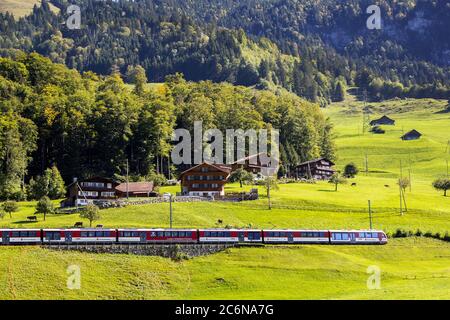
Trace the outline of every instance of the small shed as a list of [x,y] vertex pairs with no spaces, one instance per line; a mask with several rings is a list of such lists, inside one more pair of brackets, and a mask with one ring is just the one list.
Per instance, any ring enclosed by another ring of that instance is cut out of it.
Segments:
[[373,120],[370,123],[371,126],[382,125],[395,125],[395,120],[392,119],[385,115],[384,114],[381,118]]
[[405,134],[400,138],[403,140],[415,140],[419,139],[422,135],[421,133],[414,129]]

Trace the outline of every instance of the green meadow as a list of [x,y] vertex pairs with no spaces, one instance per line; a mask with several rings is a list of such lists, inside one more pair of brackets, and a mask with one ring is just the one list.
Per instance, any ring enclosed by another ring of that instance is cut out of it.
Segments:
[[[50,251],[35,247],[0,248],[0,299],[195,299],[258,299],[450,299],[450,243],[438,240],[414,237],[402,239],[391,239],[386,246],[270,246],[263,248],[236,248],[212,255],[176,262],[165,258],[124,255],[98,255],[83,253]],[[362,131],[363,124],[362,103],[350,99],[343,103],[335,104],[324,110],[335,126],[338,153],[337,168],[342,169],[348,162],[355,162],[360,169],[360,174],[335,190],[328,182],[280,184],[280,189],[272,192],[273,210],[268,209],[264,190],[260,188],[260,200],[238,203],[220,202],[174,203],[174,227],[220,227],[360,229],[369,227],[367,200],[372,202],[374,228],[392,233],[399,229],[445,234],[450,230],[450,198],[432,188],[433,179],[446,174],[446,163],[450,150],[450,113],[443,113],[447,102],[434,100],[397,100],[367,104],[371,120],[385,114],[396,120],[396,126],[383,126],[387,133],[380,135]],[[169,207],[167,203],[136,206],[101,211],[101,219],[93,224],[102,224],[106,227],[169,227]],[[76,214],[49,215],[45,222],[39,214],[37,222],[27,222],[26,216],[33,215],[35,202],[20,203],[20,211],[0,221],[0,226],[17,228],[72,227],[76,221],[84,221]],[[396,181],[400,174],[400,160],[402,164],[402,175],[411,176],[412,184],[406,191],[407,211],[401,216],[399,208],[399,188]],[[68,290],[66,269],[71,263],[81,267],[82,285],[81,290]],[[381,289],[369,290],[366,285],[368,277],[367,268],[373,265],[381,269]],[[401,141],[400,135],[414,128],[424,134],[418,141]],[[177,192],[179,187],[163,187],[160,192]],[[241,191],[237,184],[227,185],[227,191]],[[365,159],[367,153],[368,173],[365,172]]]
[[[432,239],[393,239],[387,246],[337,246],[315,245],[255,248],[236,248],[208,256],[177,262],[158,257],[150,257],[51,251],[37,247],[0,248],[0,299],[7,299],[433,299],[448,299],[450,290],[450,244]],[[68,265],[76,265],[80,268],[81,286],[79,290],[67,289]],[[380,270],[380,288],[370,290],[366,283],[371,275],[366,272],[371,265]]]

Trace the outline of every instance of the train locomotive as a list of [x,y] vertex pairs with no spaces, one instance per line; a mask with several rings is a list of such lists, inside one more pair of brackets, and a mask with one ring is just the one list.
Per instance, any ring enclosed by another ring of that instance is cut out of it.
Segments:
[[86,228],[84,229],[0,229],[0,245],[67,244],[167,244],[211,244],[215,243],[270,244],[346,244],[350,245],[367,244],[383,245],[387,243],[387,236],[383,231],[375,230],[293,230],[289,229],[271,230],[245,229],[124,229]]

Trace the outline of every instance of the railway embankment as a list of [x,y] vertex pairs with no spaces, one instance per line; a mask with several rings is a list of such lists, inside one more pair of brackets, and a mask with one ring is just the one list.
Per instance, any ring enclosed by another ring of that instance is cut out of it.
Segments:
[[42,247],[52,250],[73,250],[82,252],[104,254],[129,254],[149,256],[159,256],[179,260],[187,259],[191,257],[203,256],[216,253],[233,247],[237,247],[237,244],[91,244],[88,243],[84,244],[62,244],[42,245]]

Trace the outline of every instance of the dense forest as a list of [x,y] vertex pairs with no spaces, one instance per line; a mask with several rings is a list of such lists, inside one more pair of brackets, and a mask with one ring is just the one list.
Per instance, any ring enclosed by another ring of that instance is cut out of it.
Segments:
[[400,1],[384,0],[378,2],[382,8],[383,26],[382,30],[369,30],[365,27],[367,16],[365,10],[373,1],[363,0],[342,1],[336,0],[271,0],[267,1],[247,0],[163,0],[109,1],[77,0],[82,12],[82,29],[70,31],[64,24],[67,18],[66,9],[69,3],[65,0],[54,0],[50,2],[61,10],[59,14],[53,12],[45,1],[28,16],[17,20],[8,13],[0,15],[0,54],[13,58],[16,48],[27,52],[35,51],[50,58],[54,62],[63,63],[82,72],[89,70],[105,76],[115,70],[125,75],[128,65],[142,65],[150,82],[162,82],[167,75],[182,72],[188,81],[210,80],[273,90],[283,88],[324,106],[333,100],[342,101],[346,86],[359,86],[371,99],[385,99],[395,97],[425,97],[448,98],[450,94],[450,42],[447,35],[450,21],[450,6],[446,0],[434,1],[416,0]]
[[162,172],[168,177],[169,158],[173,130],[177,128],[193,129],[193,121],[202,120],[204,129],[217,128],[223,131],[230,128],[254,129],[273,127],[280,130],[281,154],[283,169],[307,159],[320,156],[334,158],[334,150],[331,125],[323,116],[318,105],[308,102],[285,90],[276,93],[223,83],[217,84],[210,81],[188,82],[179,74],[167,76],[164,83],[155,86],[147,84],[146,72],[141,66],[127,67],[127,77],[133,85],[126,84],[117,70],[108,76],[100,76],[90,71],[81,74],[36,53],[16,52],[16,58],[0,58],[0,199],[23,199],[29,189],[29,183],[51,175],[58,176],[57,167],[67,184],[75,177],[81,178],[94,175],[123,176],[128,159],[131,176],[144,177]]

